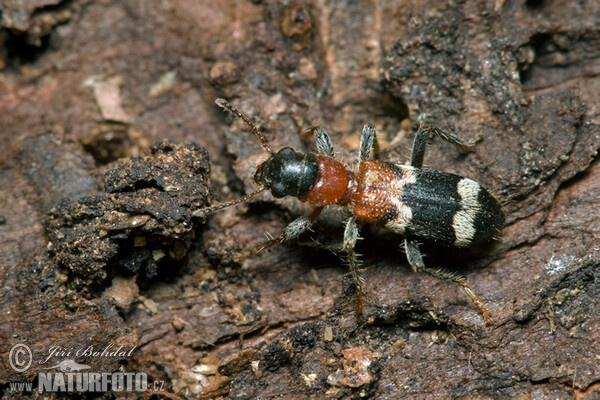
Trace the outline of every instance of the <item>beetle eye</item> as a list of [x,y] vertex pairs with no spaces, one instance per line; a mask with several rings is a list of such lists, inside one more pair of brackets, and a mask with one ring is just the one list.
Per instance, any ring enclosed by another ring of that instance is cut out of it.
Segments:
[[280,182],[275,182],[270,186],[271,194],[276,198],[281,198],[286,196],[286,189],[284,185]]

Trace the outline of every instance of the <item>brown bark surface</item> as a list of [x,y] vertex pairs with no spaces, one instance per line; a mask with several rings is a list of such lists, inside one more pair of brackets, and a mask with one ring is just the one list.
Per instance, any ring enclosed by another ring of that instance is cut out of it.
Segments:
[[[35,381],[37,373],[69,357],[55,357],[43,364],[53,346],[73,350],[94,346],[133,349],[129,357],[71,357],[95,372],[131,371],[148,373],[149,383],[165,383],[130,398],[365,398],[598,398],[600,394],[600,210],[600,167],[596,155],[600,145],[600,3],[596,1],[521,0],[411,1],[146,1],[0,1],[0,281],[0,386],[6,399],[33,396],[10,391],[10,382]],[[432,141],[425,156],[426,166],[476,179],[502,202],[507,221],[499,241],[466,251],[423,244],[426,264],[462,273],[494,315],[488,327],[460,289],[411,271],[400,245],[402,238],[379,228],[363,227],[357,250],[364,260],[367,300],[363,322],[354,320],[353,290],[340,247],[347,211],[333,208],[324,213],[309,234],[240,263],[235,257],[307,210],[297,199],[275,200],[267,193],[248,203],[201,219],[192,217],[191,210],[250,193],[255,166],[267,156],[242,121],[234,121],[214,104],[215,97],[224,97],[253,118],[275,150],[288,145],[299,151],[316,151],[309,128],[318,125],[330,132],[338,157],[352,167],[363,123],[372,123],[379,132],[380,158],[405,164],[416,128],[421,121],[467,138],[483,138],[466,156],[439,139]],[[9,366],[10,350],[15,344],[27,344],[33,353],[33,366],[21,374]]]

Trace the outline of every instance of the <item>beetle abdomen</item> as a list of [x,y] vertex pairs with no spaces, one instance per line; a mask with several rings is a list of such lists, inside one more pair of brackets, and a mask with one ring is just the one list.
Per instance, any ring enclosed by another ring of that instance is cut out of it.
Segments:
[[416,177],[415,182],[407,185],[403,189],[401,202],[410,208],[412,212],[412,218],[405,230],[404,234],[410,237],[420,238],[435,241],[443,244],[466,247],[487,241],[498,234],[504,222],[504,216],[498,203],[490,194],[475,181],[456,175],[429,169],[415,169]]
[[484,242],[497,235],[504,222],[504,216],[497,201],[475,181],[456,175],[434,170],[374,161],[364,161],[357,176],[358,188],[351,198],[354,208],[354,215],[362,222],[382,225],[391,230],[409,237],[434,241],[442,244],[465,247]]

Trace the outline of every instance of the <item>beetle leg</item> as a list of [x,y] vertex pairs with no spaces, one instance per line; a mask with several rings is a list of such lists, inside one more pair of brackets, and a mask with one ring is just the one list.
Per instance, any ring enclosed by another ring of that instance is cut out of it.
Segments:
[[334,158],[334,151],[332,143],[329,135],[326,131],[319,127],[316,127],[315,137],[315,141],[317,149],[319,154]]
[[356,319],[358,323],[362,316],[364,308],[363,300],[364,296],[363,287],[364,281],[360,274],[360,260],[358,259],[358,255],[354,250],[356,243],[359,238],[358,228],[355,217],[353,215],[347,222],[344,233],[343,250],[346,252],[351,274],[355,288],[356,301],[355,306]]
[[319,215],[323,208],[324,207],[315,207],[310,213],[298,218],[287,225],[279,236],[275,238],[271,237],[267,240],[259,243],[249,250],[241,254],[236,260],[240,261],[257,254],[275,245],[280,244],[288,240],[295,239],[310,228]]
[[422,166],[426,147],[429,137],[433,134],[449,142],[459,148],[461,152],[465,153],[469,151],[481,137],[476,137],[468,142],[462,139],[453,134],[442,131],[437,128],[429,126],[420,125],[415,137],[411,154],[411,158],[410,165],[414,167],[421,168]]
[[376,142],[376,132],[372,126],[368,125],[364,125],[361,136],[359,152],[358,159],[358,163],[359,167],[363,161],[368,160],[372,158],[372,151],[375,146]]
[[482,315],[487,325],[491,325],[491,315],[479,297],[472,290],[464,278],[451,272],[441,269],[436,269],[425,266],[422,256],[417,243],[413,240],[405,239],[405,249],[408,261],[414,272],[423,272],[435,277],[443,281],[454,284],[459,285],[472,301]]

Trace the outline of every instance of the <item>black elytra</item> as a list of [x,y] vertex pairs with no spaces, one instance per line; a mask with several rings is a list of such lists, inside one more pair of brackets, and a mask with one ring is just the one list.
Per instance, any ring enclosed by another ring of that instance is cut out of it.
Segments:
[[404,186],[401,201],[412,209],[412,219],[406,229],[406,236],[429,240],[446,245],[455,244],[456,236],[453,226],[453,217],[461,208],[461,202],[457,190],[457,184],[463,177],[434,170],[421,169],[417,169],[417,178],[415,184],[408,184]]
[[460,196],[457,190],[458,184],[466,178],[450,173],[420,167],[416,172],[416,182],[404,186],[401,201],[411,208],[412,218],[406,229],[405,235],[413,238],[430,240],[439,244],[466,247],[486,242],[498,234],[504,223],[504,216],[496,200],[483,188],[475,182],[471,182],[479,188],[477,198],[469,202],[468,217],[471,222],[474,232],[473,237],[468,241],[457,244],[458,235],[456,223],[454,219],[458,212],[465,209],[465,202]]

